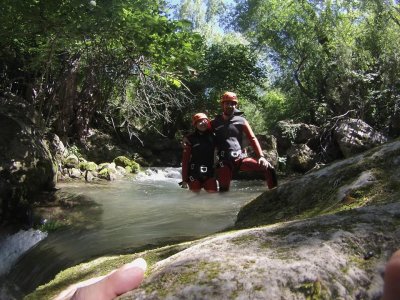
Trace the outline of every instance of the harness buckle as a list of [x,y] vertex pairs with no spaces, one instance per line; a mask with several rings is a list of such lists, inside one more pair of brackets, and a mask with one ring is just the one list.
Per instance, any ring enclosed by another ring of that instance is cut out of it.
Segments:
[[194,176],[189,176],[189,180],[192,182],[196,180],[192,177]]
[[231,151],[231,153],[230,153],[233,158],[237,158],[241,155],[242,151],[240,150],[236,150],[238,151]]
[[208,170],[207,166],[200,166],[200,172],[203,173],[207,173],[207,168]]

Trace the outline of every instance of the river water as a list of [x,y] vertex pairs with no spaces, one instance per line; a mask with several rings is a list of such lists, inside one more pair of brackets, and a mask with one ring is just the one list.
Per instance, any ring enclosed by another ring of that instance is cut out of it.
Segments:
[[[141,174],[134,180],[123,180],[105,184],[86,184],[81,182],[58,185],[62,191],[82,196],[94,204],[82,209],[82,219],[86,219],[84,225],[52,232],[17,260],[3,279],[3,290],[7,289],[18,298],[50,280],[61,270],[99,256],[136,252],[141,250],[172,243],[194,239],[220,231],[232,225],[241,206],[265,191],[262,181],[233,181],[231,191],[223,194],[210,194],[203,191],[198,194],[179,188],[180,175],[179,169],[167,168],[168,169],[149,170]],[[93,205],[98,208],[93,211]]]

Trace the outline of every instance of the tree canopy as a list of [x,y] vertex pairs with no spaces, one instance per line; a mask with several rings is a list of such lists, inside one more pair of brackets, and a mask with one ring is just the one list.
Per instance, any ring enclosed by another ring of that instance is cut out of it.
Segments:
[[43,116],[47,129],[56,132],[64,141],[71,139],[83,140],[93,126],[106,125],[133,135],[138,131],[153,129],[173,138],[180,129],[190,126],[188,120],[192,113],[202,111],[213,114],[218,108],[218,96],[227,89],[239,94],[242,108],[258,132],[270,129],[279,119],[290,118],[319,125],[336,116],[346,114],[358,117],[381,129],[388,129],[393,116],[400,115],[399,77],[400,71],[400,10],[398,1],[368,0],[364,1],[316,0],[299,1],[287,0],[236,0],[234,5],[222,0],[197,1],[182,0],[173,17],[168,5],[165,1],[99,0],[84,1],[72,0],[4,0],[0,9],[0,95],[17,95]]
[[338,1],[328,0],[324,1],[260,0],[238,1],[235,22],[236,28],[244,33],[255,46],[264,51],[271,61],[277,75],[275,83],[279,90],[283,91],[290,107],[289,112],[294,118],[313,123],[323,123],[327,118],[352,111],[353,115],[365,120],[371,124],[382,128],[388,125],[388,119],[394,111],[398,110],[400,83],[398,79],[400,72],[399,56],[400,52],[399,7],[398,1],[381,1],[377,0],[357,1]]
[[47,125],[52,127],[63,137],[69,136],[75,131],[81,138],[89,128],[89,122],[96,113],[115,120],[119,125],[131,123],[133,119],[141,120],[142,125],[170,117],[170,112],[189,100],[187,91],[181,88],[186,69],[197,57],[202,46],[201,37],[189,31],[185,22],[171,21],[164,15],[165,4],[160,1],[137,1],[121,0],[84,2],[76,0],[53,1],[47,0],[30,0],[26,1],[4,1],[1,10],[1,78],[0,85],[3,93],[14,93],[29,101],[47,120]]

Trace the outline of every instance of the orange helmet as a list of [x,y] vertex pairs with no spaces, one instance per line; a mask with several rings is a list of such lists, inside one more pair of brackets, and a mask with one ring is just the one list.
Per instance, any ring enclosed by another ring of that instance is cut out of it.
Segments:
[[237,105],[238,101],[237,96],[235,93],[231,92],[225,92],[221,97],[221,103],[223,103],[227,101],[235,102]]
[[206,114],[202,113],[198,113],[192,116],[192,122],[193,126],[195,126],[197,122],[203,119],[207,119],[208,121],[208,118]]

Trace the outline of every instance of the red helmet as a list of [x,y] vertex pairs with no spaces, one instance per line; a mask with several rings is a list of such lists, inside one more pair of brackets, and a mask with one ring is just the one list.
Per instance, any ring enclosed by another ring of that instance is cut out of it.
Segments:
[[198,113],[194,115],[193,114],[192,121],[193,126],[195,126],[197,122],[203,119],[207,119],[209,122],[207,115],[203,113]]
[[235,102],[237,105],[238,101],[237,96],[235,93],[231,92],[225,92],[221,97],[221,103],[228,101]]

